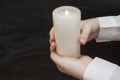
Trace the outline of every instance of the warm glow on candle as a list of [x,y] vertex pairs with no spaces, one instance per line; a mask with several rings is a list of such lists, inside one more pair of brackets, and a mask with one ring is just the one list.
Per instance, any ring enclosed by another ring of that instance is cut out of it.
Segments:
[[67,9],[65,12],[65,16],[69,16],[69,11]]

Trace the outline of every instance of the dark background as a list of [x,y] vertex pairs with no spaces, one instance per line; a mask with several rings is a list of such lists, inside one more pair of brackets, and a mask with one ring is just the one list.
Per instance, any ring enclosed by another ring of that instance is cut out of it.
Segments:
[[[59,6],[68,5],[75,6],[81,9],[82,15],[82,19],[84,19],[101,16],[116,15],[120,14],[120,1],[118,0],[1,0],[0,3],[0,80],[76,80],[76,79],[61,73],[57,70],[55,64],[50,60],[49,55],[50,55],[49,48],[49,44],[48,39],[49,41],[49,36],[48,34],[50,29],[52,25],[52,10]],[[120,60],[119,62],[120,56],[120,42],[116,42],[96,43],[94,39],[86,45],[82,47],[82,54],[85,54],[90,56],[93,57],[97,56],[110,61],[119,65],[120,65]]]

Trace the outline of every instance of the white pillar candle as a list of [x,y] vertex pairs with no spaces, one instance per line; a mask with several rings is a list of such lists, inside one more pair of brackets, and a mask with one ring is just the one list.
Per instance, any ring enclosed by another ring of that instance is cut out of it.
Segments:
[[57,51],[60,56],[74,57],[77,58],[80,56],[80,45],[78,41],[78,39],[80,32],[80,25],[81,17],[81,13],[79,9],[71,6],[64,6],[56,8],[53,12],[53,23],[55,31],[56,48]]

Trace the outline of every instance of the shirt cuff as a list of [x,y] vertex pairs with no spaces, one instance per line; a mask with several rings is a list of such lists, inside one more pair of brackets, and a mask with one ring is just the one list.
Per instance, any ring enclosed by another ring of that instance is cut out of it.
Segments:
[[82,80],[111,80],[113,74],[117,67],[118,69],[118,66],[117,65],[104,60],[96,57],[88,66],[84,74],[84,79]]
[[98,42],[102,42],[111,41],[115,39],[117,32],[116,34],[117,30],[117,26],[118,26],[114,16],[110,16],[106,17],[101,17],[97,18],[99,22],[100,28],[99,34],[97,39],[95,40]]

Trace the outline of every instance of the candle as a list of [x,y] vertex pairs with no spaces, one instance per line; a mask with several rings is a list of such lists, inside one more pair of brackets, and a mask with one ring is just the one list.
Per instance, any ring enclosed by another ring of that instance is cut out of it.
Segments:
[[77,58],[80,57],[80,43],[79,45],[78,39],[80,32],[80,28],[81,14],[80,10],[78,8],[70,6],[64,6],[56,8],[53,12],[53,23],[55,32],[56,48],[57,51],[60,56],[64,56]]

